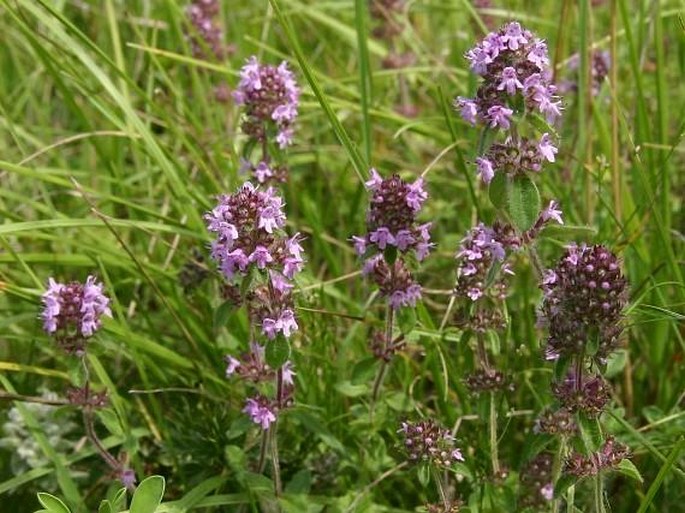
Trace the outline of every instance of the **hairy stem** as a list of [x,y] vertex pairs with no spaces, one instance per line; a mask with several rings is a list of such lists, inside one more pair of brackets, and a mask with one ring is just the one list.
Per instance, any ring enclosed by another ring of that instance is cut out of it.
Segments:
[[445,511],[449,511],[450,507],[450,502],[448,498],[442,478],[438,469],[431,465],[431,472],[437,488],[439,494],[444,506]]
[[601,472],[598,472],[594,480],[594,495],[595,509],[595,513],[606,513],[604,502],[603,484]]
[[[376,376],[373,387],[372,394],[372,407],[371,405],[372,412],[374,406],[378,399],[384,378],[387,372],[388,364],[387,360],[383,360]],[[388,303],[386,317],[386,323],[384,341],[384,347],[387,351],[392,343],[392,338],[394,314],[393,308]]]
[[[559,446],[554,458],[552,473],[552,485],[556,486],[561,474],[562,463],[565,453],[566,445],[566,441],[565,437],[561,437],[559,442]],[[560,499],[556,497],[553,501],[552,509],[553,513],[558,513],[560,505]]]
[[274,421],[268,429],[269,437],[270,454],[272,463],[272,467],[274,486],[274,492],[276,497],[280,497],[282,490],[278,449],[277,438],[277,421]]
[[490,395],[489,429],[490,435],[490,452],[493,471],[493,474],[499,474],[500,468],[498,457],[497,436],[497,415],[495,399],[495,392],[491,392]]

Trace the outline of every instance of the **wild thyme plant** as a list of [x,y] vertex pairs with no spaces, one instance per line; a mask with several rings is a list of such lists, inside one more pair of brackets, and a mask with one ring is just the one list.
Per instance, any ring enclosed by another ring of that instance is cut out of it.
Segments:
[[[298,113],[300,90],[291,71],[285,61],[277,66],[262,64],[253,55],[242,68],[240,72],[240,81],[237,88],[233,93],[235,104],[243,106],[244,115],[241,127],[244,134],[248,136],[248,142],[245,146],[241,163],[241,171],[250,173],[258,183],[275,182],[286,182],[288,175],[288,169],[284,151],[292,142],[294,131],[293,125]],[[256,158],[251,157],[255,149],[262,154]]]
[[132,489],[136,481],[135,472],[127,466],[125,453],[118,459],[108,451],[98,436],[95,427],[95,411],[108,406],[109,402],[106,391],[97,392],[92,389],[87,353],[87,347],[90,340],[102,326],[102,318],[113,316],[109,306],[110,300],[104,293],[102,284],[98,282],[94,276],[88,276],[86,283],[74,282],[64,283],[56,282],[53,278],[49,278],[48,287],[42,296],[43,308],[41,315],[44,330],[67,352],[79,358],[80,368],[78,382],[66,392],[68,403],[81,409],[86,434],[98,454],[126,488]]
[[261,191],[247,181],[235,194],[220,196],[218,205],[205,216],[209,231],[217,234],[210,253],[229,283],[232,299],[228,300],[229,305],[238,306],[245,305],[250,325],[249,351],[239,358],[227,356],[227,376],[237,376],[251,381],[256,387],[255,395],[247,399],[243,411],[263,430],[262,449],[259,466],[262,470],[267,440],[271,448],[274,479],[277,495],[281,490],[277,446],[276,429],[278,414],[291,403],[294,385],[292,366],[289,360],[290,350],[289,337],[298,329],[291,292],[293,277],[302,270],[304,262],[300,234],[288,237],[283,229],[286,221],[281,197],[271,188]]
[[598,513],[605,511],[602,475],[608,470],[620,466],[630,466],[628,448],[608,434],[601,424],[601,417],[611,398],[609,385],[601,375],[609,357],[619,346],[624,324],[623,317],[627,299],[627,282],[622,274],[619,259],[605,246],[570,245],[554,268],[547,271],[541,285],[544,293],[540,320],[548,332],[545,354],[545,359],[556,363],[555,380],[552,384],[552,392],[556,400],[555,408],[543,416],[538,422],[539,432],[556,435],[559,439],[556,466],[552,482],[557,487],[557,496],[570,484],[580,478],[594,477],[594,510]]
[[384,179],[376,170],[371,169],[371,179],[365,183],[371,197],[366,219],[367,231],[365,235],[352,237],[357,255],[363,259],[363,273],[378,286],[380,297],[386,301],[385,327],[382,333],[372,334],[371,346],[374,353],[382,362],[373,386],[372,401],[376,402],[390,360],[396,351],[402,346],[404,334],[395,335],[395,313],[402,308],[413,308],[421,297],[421,287],[415,279],[412,270],[414,261],[420,262],[427,256],[434,244],[430,242],[430,223],[418,224],[416,218],[428,196],[421,177],[409,184],[396,174]]

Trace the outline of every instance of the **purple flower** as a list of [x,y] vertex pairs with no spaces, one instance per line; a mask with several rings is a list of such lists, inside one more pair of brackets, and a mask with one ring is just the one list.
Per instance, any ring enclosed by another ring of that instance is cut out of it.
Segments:
[[554,497],[554,487],[552,483],[547,483],[547,484],[543,486],[540,490],[540,494],[542,495],[544,499],[548,501],[552,501]]
[[545,41],[538,39],[537,38],[533,45],[531,50],[528,52],[527,59],[534,64],[541,70],[544,70],[549,64],[548,50]]
[[297,374],[293,370],[293,363],[289,360],[284,363],[281,369],[282,373],[283,384],[285,385],[294,386],[294,381],[293,377]]
[[485,158],[478,157],[476,160],[478,173],[478,177],[486,184],[489,184],[494,176],[495,172],[491,161]]
[[418,178],[414,183],[408,185],[408,191],[406,195],[405,200],[408,206],[414,210],[414,212],[418,212],[421,208],[424,201],[427,199],[428,195],[426,191],[424,190],[423,185],[424,182],[422,178]]
[[269,167],[267,163],[261,160],[254,170],[254,175],[258,182],[264,183],[273,176],[273,171]]
[[249,257],[248,261],[256,264],[259,269],[264,269],[268,263],[273,262],[273,258],[266,247],[262,246],[257,246],[253,252]]
[[558,153],[558,149],[553,145],[550,137],[548,133],[544,133],[538,145],[538,149],[541,155],[550,162],[555,162],[555,154]]
[[394,310],[404,306],[409,306],[413,307],[416,306],[416,302],[421,299],[421,286],[415,283],[413,283],[404,290],[396,290],[389,296],[389,304]]
[[293,134],[294,133],[292,128],[291,127],[280,129],[277,135],[276,140],[278,144],[280,149],[283,149],[292,144]]
[[455,103],[455,107],[460,108],[460,113],[463,119],[472,125],[475,125],[477,121],[478,110],[476,101],[470,98],[458,97]]
[[227,363],[228,363],[226,371],[226,376],[228,377],[235,373],[237,368],[239,368],[241,364],[240,361],[235,358],[231,356],[227,356]]
[[280,331],[287,339],[292,333],[292,332],[297,330],[298,328],[293,311],[285,308],[277,319],[268,318],[264,318],[262,322],[262,329],[264,334],[270,339],[274,339]]
[[122,468],[119,472],[118,478],[122,485],[129,491],[133,490],[136,483],[137,482],[135,473],[132,469],[128,468]]
[[379,249],[384,250],[387,245],[395,245],[395,239],[393,235],[387,227],[381,227],[376,230],[370,233],[369,240],[377,245]]
[[513,114],[513,110],[501,105],[494,105],[488,109],[487,114],[487,119],[489,120],[489,124],[491,128],[495,128],[499,126],[505,130],[510,128],[510,119]]
[[257,399],[249,398],[246,402],[243,412],[250,416],[253,422],[260,425],[262,429],[267,430],[272,423],[276,421],[276,416],[273,411],[269,407],[265,398],[259,395]]
[[509,49],[515,51],[519,49],[519,47],[527,44],[528,40],[518,22],[511,22],[504,27],[504,34],[500,36],[500,40],[504,46],[508,46]]
[[377,190],[381,185],[383,181],[382,177],[379,174],[375,168],[370,168],[371,178],[367,181],[365,183],[366,188],[372,191]]
[[558,204],[555,200],[551,200],[547,208],[544,209],[541,215],[543,220],[547,221],[551,219],[562,225],[564,224],[562,217],[562,211],[558,209]]
[[510,95],[515,95],[518,88],[519,89],[523,89],[523,85],[518,78],[517,75],[516,69],[510,66],[503,68],[501,75],[501,81],[497,87],[497,90],[501,91],[504,90]]
[[274,289],[282,293],[289,291],[293,286],[284,275],[274,270],[270,270],[269,273],[272,285]]
[[366,238],[364,237],[352,236],[351,239],[354,244],[355,251],[358,256],[363,256],[366,251],[367,243]]
[[48,288],[42,297],[44,308],[42,313],[42,317],[44,322],[44,330],[50,334],[55,332],[58,328],[58,319],[61,309],[61,293],[64,287],[64,285],[55,281],[51,276],[48,281]]
[[412,234],[409,230],[400,230],[395,237],[395,243],[397,247],[400,251],[406,251],[410,246],[414,244],[415,240]]

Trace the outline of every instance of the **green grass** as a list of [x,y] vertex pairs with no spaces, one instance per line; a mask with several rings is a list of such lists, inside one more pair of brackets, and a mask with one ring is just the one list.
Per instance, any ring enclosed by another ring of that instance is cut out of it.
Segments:
[[[374,24],[363,1],[234,0],[223,3],[221,18],[237,53],[220,63],[190,57],[183,3],[168,0],[98,1],[3,0],[0,4],[0,304],[0,380],[4,391],[35,395],[43,385],[61,394],[74,362],[48,341],[37,319],[43,287],[50,275],[66,281],[97,273],[112,299],[114,315],[91,347],[94,381],[109,392],[120,428],[115,434],[98,425],[109,447],[125,447],[138,474],[167,477],[166,512],[177,502],[204,511],[255,511],[271,482],[247,470],[257,457],[259,437],[241,415],[244,385],[224,379],[223,355],[245,347],[247,319],[234,314],[222,330],[212,326],[221,282],[213,278],[188,295],[178,283],[178,273],[210,240],[201,217],[218,194],[234,190],[244,180],[237,172],[244,139],[239,132],[240,109],[214,101],[214,87],[225,82],[234,87],[244,59],[255,53],[268,63],[288,59],[303,88],[295,145],[289,150],[290,180],[284,187],[290,231],[306,234],[307,265],[297,295],[301,328],[294,341],[297,382],[296,405],[278,425],[286,511],[343,511],[359,496],[355,511],[410,511],[436,497],[403,462],[396,432],[399,420],[429,414],[458,429],[458,437],[473,471],[489,468],[488,398],[473,400],[460,380],[474,366],[469,342],[457,328],[439,329],[455,279],[453,254],[462,235],[477,220],[492,221],[496,216],[487,194],[474,177],[480,133],[461,120],[449,105],[453,96],[474,94],[476,83],[462,55],[483,33],[483,22],[517,19],[548,41],[551,55],[558,55],[557,77],[570,78],[564,62],[582,48],[611,49],[612,34],[616,39],[615,67],[596,98],[590,99],[587,81],[566,97],[558,162],[546,168],[537,181],[543,200],[559,199],[569,228],[548,232],[539,249],[545,263],[551,265],[571,240],[607,244],[621,255],[631,290],[625,358],[611,378],[615,400],[606,427],[631,446],[643,485],[612,473],[605,488],[613,512],[679,511],[685,498],[685,457],[679,437],[685,429],[684,257],[685,119],[685,3],[678,1],[609,0],[594,8],[589,1],[494,1],[492,10],[476,11],[469,2],[434,0],[409,3],[411,26],[401,35],[401,47],[414,52],[417,61],[404,71],[380,68],[389,48],[370,34]],[[400,171],[408,177],[419,175],[444,151],[426,175],[430,196],[421,219],[432,222],[437,249],[422,267],[419,279],[428,291],[406,350],[393,361],[372,420],[369,416],[370,387],[376,368],[366,343],[372,328],[382,327],[383,309],[362,277],[348,237],[364,232],[367,197],[361,185],[371,165],[385,173]],[[530,265],[522,254],[507,305],[512,318],[496,361],[514,375],[517,388],[499,404],[499,455],[515,477],[525,457],[535,416],[550,399],[551,368],[539,356],[544,334],[535,327],[535,310],[540,297]],[[15,476],[9,452],[0,448],[0,509],[19,512],[38,510],[35,493],[50,475],[64,501],[94,509],[107,490],[107,471],[86,442],[69,454],[55,454],[41,425],[18,406],[48,464]],[[413,120],[396,113],[400,72],[420,113]],[[592,499],[589,483],[574,486],[577,506]],[[589,59],[581,57],[581,76],[589,77]],[[456,489],[467,496],[473,484],[467,479]],[[0,403],[2,421],[12,402]]]

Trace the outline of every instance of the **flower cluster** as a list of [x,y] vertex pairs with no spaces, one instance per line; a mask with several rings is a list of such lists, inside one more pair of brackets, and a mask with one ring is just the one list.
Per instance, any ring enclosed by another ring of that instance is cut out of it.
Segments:
[[206,49],[210,51],[214,58],[221,60],[226,56],[230,49],[223,44],[223,32],[216,20],[220,7],[218,0],[195,0],[187,7],[187,15],[198,37],[191,37],[191,48],[194,56],[198,58],[206,58]]
[[568,409],[563,407],[555,411],[546,411],[541,414],[536,421],[534,429],[535,433],[540,433],[565,436],[574,436],[578,431],[577,425],[573,413]]
[[521,26],[518,22],[510,22],[496,32],[492,32],[466,54],[472,71],[482,77],[483,81],[474,99],[458,98],[457,105],[461,110],[463,118],[473,124],[479,121],[493,128],[500,127],[508,130],[510,119],[515,111],[510,107],[518,96],[522,98],[528,110],[541,112],[551,124],[561,113],[561,103],[555,96],[556,88],[551,82],[551,73],[546,43]]
[[437,424],[431,419],[415,422],[402,422],[401,427],[398,431],[404,437],[404,445],[408,458],[411,462],[418,463],[426,462],[438,466],[448,467],[455,463],[465,461],[461,452],[457,447],[455,439],[448,431]]
[[495,369],[487,368],[479,369],[468,375],[464,380],[464,382],[470,392],[477,394],[484,392],[491,392],[508,388],[512,389],[513,387],[508,378],[504,373]]
[[[242,354],[239,359],[230,355],[226,356],[225,360],[227,364],[226,375],[228,377],[235,375],[243,379],[251,381],[255,383],[266,381],[273,379],[275,375],[275,371],[269,367],[265,360],[265,347],[255,342],[251,342],[249,351]],[[288,360],[282,367],[282,378],[284,384],[292,386],[294,373],[292,363]]]
[[558,150],[553,143],[549,133],[544,133],[538,141],[523,137],[515,139],[509,138],[502,143],[493,143],[483,156],[476,159],[478,177],[488,185],[498,171],[513,176],[522,172],[540,172],[544,161],[554,162]]
[[109,406],[109,400],[106,391],[100,392],[93,392],[88,385],[84,387],[72,387],[68,388],[66,394],[69,404],[87,407],[95,409],[103,408]]
[[42,295],[43,308],[42,317],[44,330],[49,334],[55,337],[68,351],[82,351],[85,346],[86,339],[92,336],[101,326],[103,316],[112,316],[109,306],[109,298],[104,294],[102,285],[92,276],[88,276],[86,283],[72,282],[65,284],[56,282],[53,278],[49,278],[47,291]]
[[[242,283],[248,286],[242,291],[232,284],[224,290],[224,294],[231,303],[237,306],[246,304],[251,325],[259,327],[270,344],[279,336],[288,338],[298,329],[291,292],[293,285],[291,281],[304,265],[300,234],[289,237],[283,232],[286,219],[283,210],[283,201],[271,187],[263,192],[247,181],[235,194],[220,196],[218,205],[205,215],[208,230],[216,234],[211,253],[225,277],[232,281],[240,276],[248,280]],[[265,430],[276,420],[277,412],[291,401],[294,374],[291,361],[286,361],[279,369],[273,369],[266,363],[265,347],[253,340],[250,345],[250,350],[239,357],[227,356],[226,377],[236,375],[256,384],[277,378],[278,384],[277,396],[273,401],[261,394],[249,399],[243,411]]]
[[476,227],[472,228],[461,242],[455,257],[458,262],[455,294],[460,297],[467,297],[474,302],[485,296],[502,300],[506,294],[506,286],[505,277],[514,273],[505,261],[508,250],[518,249],[520,243],[510,226],[499,223],[495,223],[492,228],[480,223]]
[[521,488],[521,492],[520,507],[545,508],[554,497],[553,475],[553,456],[549,453],[540,453],[523,467],[520,474]]
[[595,475],[603,470],[616,467],[620,461],[629,457],[630,453],[627,447],[621,443],[616,441],[613,437],[608,437],[599,451],[592,453],[588,456],[575,452],[567,458],[564,468],[564,473],[582,478]]
[[219,196],[219,205],[205,215],[208,230],[216,234],[216,239],[212,244],[211,254],[225,276],[230,280],[238,274],[246,275],[253,269],[268,270],[275,288],[282,291],[289,287],[288,281],[301,270],[303,265],[301,239],[298,233],[290,238],[280,235],[280,230],[286,225],[282,199],[271,187],[263,191],[254,187],[250,182],[246,182],[235,194]]
[[562,383],[552,383],[552,391],[554,395],[560,403],[562,407],[571,412],[582,412],[590,418],[596,418],[601,414],[610,399],[610,392],[607,384],[602,377],[597,375],[593,376],[581,377],[581,382],[579,382],[575,374],[571,373],[567,377]]
[[[489,34],[466,54],[472,70],[483,78],[475,98],[458,97],[454,104],[466,121],[474,125],[479,122],[493,129],[510,130],[516,114],[523,110],[544,115],[550,124],[561,114],[561,101],[555,96],[556,88],[551,82],[551,73],[546,44],[516,22],[510,22],[498,31]],[[539,138],[520,136],[516,130],[501,142],[492,144],[488,151],[476,159],[478,175],[485,184],[490,183],[496,172],[500,171],[509,175],[540,171],[544,161],[554,162],[558,150],[549,131],[542,133]]]
[[263,430],[267,430],[276,420],[281,409],[288,406],[292,403],[292,395],[293,387],[287,385],[283,387],[281,398],[272,400],[261,394],[255,396],[246,400],[245,406],[242,411],[248,415],[254,423],[259,425]]
[[554,269],[547,272],[542,283],[544,294],[542,309],[542,321],[548,326],[549,334],[546,351],[546,358],[553,361],[563,355],[585,354],[596,357],[601,363],[618,345],[622,327],[622,317],[627,298],[626,281],[621,272],[619,261],[613,253],[603,246],[573,246],[569,247]]
[[[352,237],[357,254],[363,258],[371,254],[364,263],[364,274],[370,276],[379,287],[382,296],[387,298],[393,309],[397,309],[403,306],[414,306],[421,296],[421,287],[415,282],[404,257],[412,253],[418,261],[422,261],[434,245],[430,240],[430,223],[419,225],[415,219],[428,196],[421,178],[410,184],[406,182],[396,175],[384,179],[372,168],[371,179],[365,183],[371,194],[370,206],[367,215],[367,234],[362,237],[356,236]],[[398,252],[393,262],[384,255],[390,252]]]
[[293,131],[292,125],[298,114],[299,97],[300,91],[293,74],[285,61],[278,66],[260,64],[254,55],[247,62],[240,71],[240,81],[238,87],[233,93],[233,97],[236,103],[244,106],[246,118],[243,122],[242,127],[244,133],[260,142],[265,142],[272,131],[276,130],[276,141],[280,148],[284,148],[292,143]]

